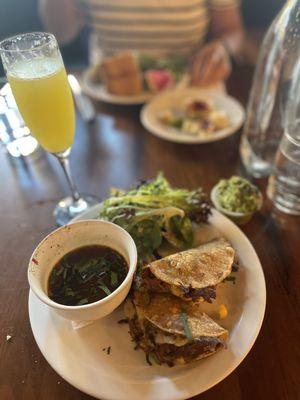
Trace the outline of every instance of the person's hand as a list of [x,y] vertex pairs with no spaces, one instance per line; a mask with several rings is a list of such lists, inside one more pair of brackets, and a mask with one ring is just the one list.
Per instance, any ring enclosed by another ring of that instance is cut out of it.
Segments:
[[227,50],[221,41],[215,41],[206,45],[196,54],[193,65],[192,70],[192,84],[202,86],[207,86],[226,79],[230,75],[231,71],[231,64],[229,55]]

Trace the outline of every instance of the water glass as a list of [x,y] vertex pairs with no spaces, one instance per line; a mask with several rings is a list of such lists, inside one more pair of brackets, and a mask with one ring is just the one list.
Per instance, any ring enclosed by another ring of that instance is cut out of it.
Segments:
[[38,153],[39,148],[37,140],[31,136],[28,127],[27,128],[18,110],[9,85],[7,83],[0,89],[0,141],[4,146],[9,154],[13,157],[17,158],[22,157],[31,156]]
[[270,177],[267,192],[268,197],[272,200],[276,208],[286,213],[294,215],[300,215],[300,140],[296,137],[290,135],[289,133],[285,132],[277,151],[273,168],[273,172]]

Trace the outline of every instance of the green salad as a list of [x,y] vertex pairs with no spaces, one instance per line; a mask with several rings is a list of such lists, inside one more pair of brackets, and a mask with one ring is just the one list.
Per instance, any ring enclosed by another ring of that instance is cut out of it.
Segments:
[[260,203],[261,196],[259,191],[257,187],[250,183],[247,179],[237,176],[233,176],[229,179],[222,179],[217,186],[217,193],[216,195],[219,206],[226,210],[234,212],[245,213],[252,213],[258,210]]
[[176,79],[180,78],[180,77],[184,72],[186,68],[186,58],[181,55],[175,54],[170,54],[164,57],[158,58],[151,56],[147,54],[139,54],[139,64],[142,72],[146,72],[152,69],[165,69],[171,71],[175,75]]
[[201,188],[191,191],[176,188],[172,188],[161,172],[155,180],[143,182],[128,191],[116,189],[112,190],[111,197],[104,201],[102,210],[99,215],[99,218],[113,222],[127,230],[133,238],[137,247],[140,263],[144,264],[156,258],[156,251],[161,245],[165,241],[177,248],[181,250],[190,247],[193,241],[193,237],[192,222],[207,222],[210,212],[210,207],[206,195]]

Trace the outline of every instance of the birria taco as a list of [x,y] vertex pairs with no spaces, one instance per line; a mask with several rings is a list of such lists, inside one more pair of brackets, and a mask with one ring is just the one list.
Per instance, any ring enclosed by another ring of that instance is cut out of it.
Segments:
[[233,263],[235,258],[235,251],[225,239],[221,238],[202,245],[198,247],[175,254],[166,257],[155,261],[143,268],[141,275],[141,281],[144,288],[149,292],[162,293],[170,293],[185,300],[192,300],[196,301],[203,300],[210,302],[216,297],[216,285],[223,281],[231,272]]
[[228,331],[217,324],[211,318],[201,311],[197,303],[184,301],[170,294],[160,294],[156,293],[146,300],[142,293],[137,292],[126,301],[125,308],[125,312],[129,322],[131,336],[136,343],[138,347],[144,350],[148,358],[152,358],[159,364],[165,363],[170,366],[189,363],[211,355],[224,347],[228,336]]

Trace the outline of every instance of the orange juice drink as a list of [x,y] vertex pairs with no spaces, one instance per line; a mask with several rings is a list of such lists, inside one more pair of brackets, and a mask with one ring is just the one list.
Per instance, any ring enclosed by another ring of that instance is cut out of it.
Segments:
[[74,137],[75,123],[73,99],[67,78],[66,72],[61,60],[53,58],[38,58],[27,61],[16,62],[11,68],[8,74],[8,80],[19,109],[26,124],[30,129],[32,134],[38,141],[43,148],[52,153],[57,153],[62,152],[71,147]]

